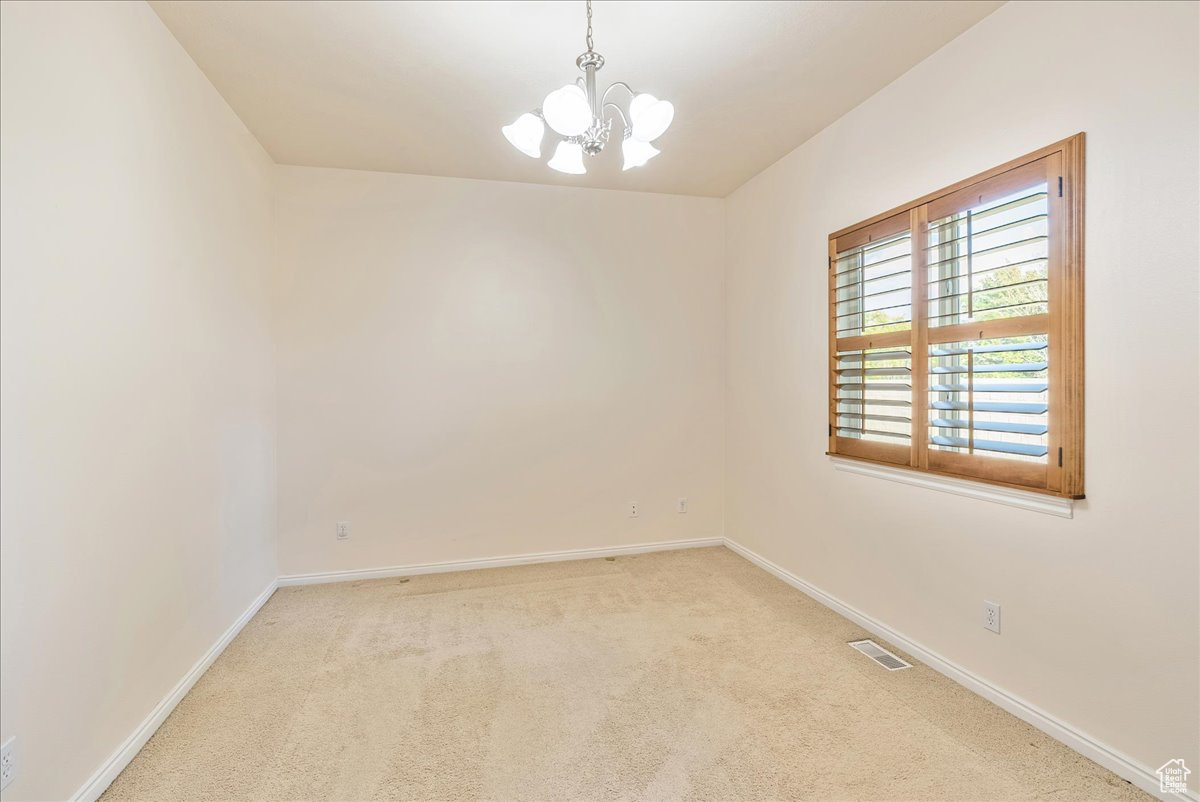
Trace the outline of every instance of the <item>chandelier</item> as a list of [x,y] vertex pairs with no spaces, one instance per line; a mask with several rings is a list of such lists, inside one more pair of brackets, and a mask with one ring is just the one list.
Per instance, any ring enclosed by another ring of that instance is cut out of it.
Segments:
[[[642,166],[661,152],[651,143],[664,133],[672,122],[674,111],[673,105],[652,95],[635,93],[625,82],[614,82],[602,94],[597,91],[596,74],[604,65],[604,58],[593,50],[592,1],[587,0],[586,51],[577,58],[576,65],[584,74],[571,83],[549,93],[539,109],[521,115],[512,124],[502,127],[502,133],[514,147],[532,158],[539,158],[547,124],[559,142],[547,166],[562,173],[577,175],[586,173],[583,155],[594,156],[601,152],[609,140],[615,114],[621,118],[622,134],[623,171]],[[609,100],[609,94],[619,89],[628,97],[627,111]]]

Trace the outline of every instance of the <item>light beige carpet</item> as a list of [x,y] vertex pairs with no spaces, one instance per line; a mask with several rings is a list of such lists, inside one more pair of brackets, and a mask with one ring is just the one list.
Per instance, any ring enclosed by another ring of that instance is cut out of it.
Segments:
[[889,673],[845,644],[868,634],[727,550],[717,548],[279,590],[203,677],[104,796],[103,800],[671,800],[895,800],[1150,799],[1124,781],[924,666]]

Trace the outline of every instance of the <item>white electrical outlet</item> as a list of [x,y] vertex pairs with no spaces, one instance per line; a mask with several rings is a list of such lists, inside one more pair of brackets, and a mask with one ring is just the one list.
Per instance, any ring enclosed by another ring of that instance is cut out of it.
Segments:
[[985,628],[999,634],[1001,630],[1001,606],[994,602],[984,601],[983,615]]
[[688,512],[688,499],[685,497],[681,497],[677,499],[676,511],[677,513],[684,514]]
[[15,776],[15,735],[7,739],[0,747],[0,790],[8,786]]
[[639,506],[636,501],[632,501],[628,503],[628,517],[633,518],[639,517]]
[[338,521],[336,529],[336,538],[339,540],[346,540],[350,538],[350,523],[347,521]]

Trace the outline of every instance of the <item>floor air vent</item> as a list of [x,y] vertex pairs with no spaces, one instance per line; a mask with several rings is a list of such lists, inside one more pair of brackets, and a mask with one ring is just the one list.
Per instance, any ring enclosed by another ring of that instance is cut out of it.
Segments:
[[869,639],[849,643],[850,646],[869,657],[888,670],[892,671],[910,668],[910,664],[880,646]]

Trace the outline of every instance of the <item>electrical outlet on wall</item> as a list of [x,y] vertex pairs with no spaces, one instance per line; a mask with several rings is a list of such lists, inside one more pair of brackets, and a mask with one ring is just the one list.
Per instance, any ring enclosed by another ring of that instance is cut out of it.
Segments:
[[336,540],[346,540],[350,538],[350,523],[347,521],[338,521],[336,528]]
[[639,507],[638,502],[634,501],[629,501],[627,507],[627,511],[628,517],[633,518],[639,517]]
[[688,499],[685,497],[681,497],[677,499],[676,510],[677,513],[683,514],[688,512]]
[[8,786],[15,775],[15,736],[11,736],[0,745],[0,790]]
[[985,628],[999,634],[1001,622],[1001,606],[995,602],[984,601],[983,615]]

